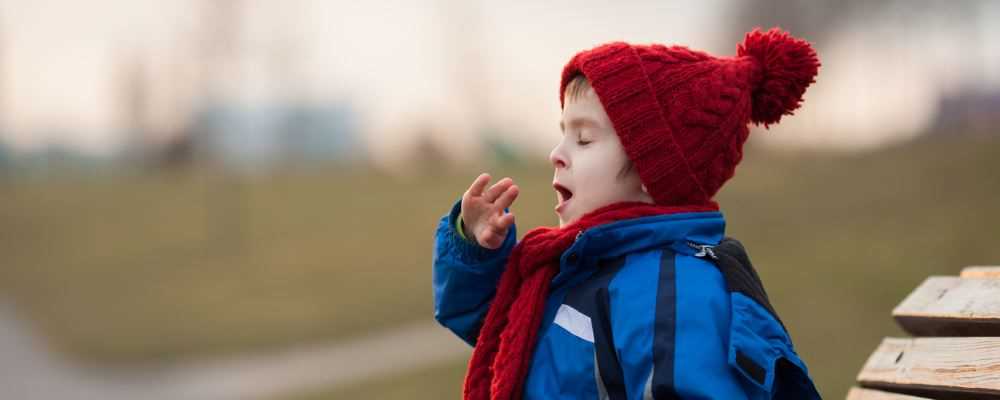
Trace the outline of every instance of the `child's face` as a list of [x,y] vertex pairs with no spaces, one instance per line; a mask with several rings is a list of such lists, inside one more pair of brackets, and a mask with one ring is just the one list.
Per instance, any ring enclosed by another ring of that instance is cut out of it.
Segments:
[[557,205],[555,211],[559,218],[560,227],[568,225],[587,213],[601,207],[623,201],[637,201],[653,203],[651,196],[646,193],[635,168],[625,168],[631,165],[609,118],[593,89],[589,87],[585,92],[574,98],[567,97],[560,125],[563,131],[563,138],[551,152],[549,158],[555,168],[553,185],[557,193]]

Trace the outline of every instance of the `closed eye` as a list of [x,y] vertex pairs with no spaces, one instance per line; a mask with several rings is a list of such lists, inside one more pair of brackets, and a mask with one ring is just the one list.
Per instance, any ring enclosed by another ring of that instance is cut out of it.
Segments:
[[589,145],[593,141],[578,140],[577,143],[578,145],[583,146]]

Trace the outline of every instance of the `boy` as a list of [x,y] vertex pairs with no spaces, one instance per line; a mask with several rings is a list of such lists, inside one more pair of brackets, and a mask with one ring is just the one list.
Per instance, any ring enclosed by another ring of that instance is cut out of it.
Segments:
[[436,319],[475,347],[466,378],[465,399],[772,399],[807,399],[819,397],[780,320],[774,312],[741,244],[724,236],[724,220],[713,197],[739,164],[750,121],[768,126],[796,109],[820,67],[811,45],[777,29],[749,32],[734,58],[719,58],[678,46],[609,43],[575,55],[563,70],[560,92],[563,138],[551,153],[560,228],[536,228],[516,243],[513,213],[506,211],[517,197],[519,188],[508,178],[488,187],[489,175],[480,175],[439,225],[433,263]]

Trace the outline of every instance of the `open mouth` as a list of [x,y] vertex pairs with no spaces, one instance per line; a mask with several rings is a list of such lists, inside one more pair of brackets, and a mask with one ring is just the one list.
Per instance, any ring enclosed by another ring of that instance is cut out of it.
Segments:
[[557,205],[557,211],[573,197],[572,191],[558,183],[554,183],[553,186],[557,193],[558,204]]

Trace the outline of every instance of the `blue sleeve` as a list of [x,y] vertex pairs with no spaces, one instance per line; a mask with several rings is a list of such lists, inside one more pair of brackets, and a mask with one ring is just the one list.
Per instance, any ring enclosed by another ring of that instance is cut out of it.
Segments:
[[469,344],[474,346],[484,317],[495,294],[499,279],[505,267],[508,257],[516,242],[516,229],[513,225],[509,230],[504,242],[498,249],[492,250],[460,237],[455,227],[461,208],[461,201],[455,203],[450,212],[440,220],[436,233],[433,263],[433,280],[435,319]]

